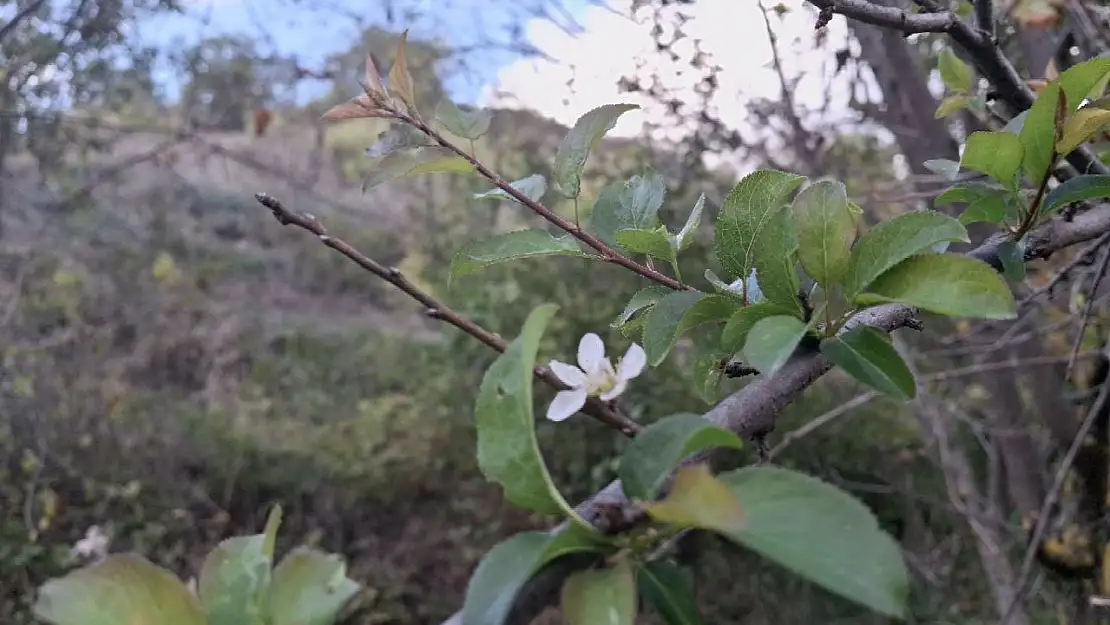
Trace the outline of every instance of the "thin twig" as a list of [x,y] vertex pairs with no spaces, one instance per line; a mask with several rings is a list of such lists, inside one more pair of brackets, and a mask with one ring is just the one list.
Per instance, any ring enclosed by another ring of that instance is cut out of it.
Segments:
[[1104,245],[1110,241],[1110,231],[1100,237],[1090,245],[1083,249],[1075,258],[1070,261],[1062,268],[1044,285],[1039,287],[1021,300],[1016,304],[1019,310],[1033,300],[1047,293],[1067,276],[1071,270],[1086,261],[1088,257]]
[[626,268],[654,282],[675,290],[694,290],[692,287],[642,264],[638,263],[614,250],[595,236],[556,214],[544,205],[528,197],[468,153],[449,141],[423,121],[404,114],[397,114],[397,118],[418,129],[441,146],[452,151],[472,165],[482,176],[522,204],[548,221],[571,235],[597,252],[603,260]]
[[1055,506],[1067,476],[1088,434],[1110,397],[1110,381],[1104,381],[1100,392],[1095,402],[1091,407],[1055,475],[1053,483],[1041,506],[1034,531],[1026,551],[1016,585],[1015,593],[1001,620],[1001,625],[1007,625],[1011,617],[1022,602],[1039,546],[1048,528],[1051,509]]
[[1093,280],[1081,318],[1079,328],[1071,349],[1071,355],[1066,370],[1066,379],[1071,380],[1076,358],[1089,321],[1095,300],[1095,295],[1110,263],[1110,246],[1107,246]]
[[9,21],[0,27],[0,42],[7,38],[21,22],[37,11],[45,2],[45,0],[36,0],[20,11]]
[[1047,366],[1066,363],[1075,359],[1095,358],[1100,352],[1096,350],[1077,354],[1073,356],[1041,356],[1017,360],[982,363],[935,373],[923,374],[919,376],[922,381],[942,381],[954,378],[1002,370],[1039,366]]
[[877,398],[880,394],[874,390],[857,396],[809,421],[804,425],[786,434],[776,446],[769,451],[767,459],[772,460],[792,443],[808,435],[832,421],[846,414],[852,410]]
[[[280,224],[296,226],[316,235],[324,245],[340,253],[365,270],[384,280],[424,306],[426,315],[454,326],[499,352],[504,352],[508,346],[508,341],[457,313],[414,285],[396,267],[386,267],[363,254],[339,238],[331,236],[318,219],[311,215],[290,211],[279,200],[265,193],[255,193],[255,199],[271,211]],[[582,411],[629,437],[635,436],[642,430],[641,426],[596,398],[590,398]],[[547,367],[537,366],[534,370],[535,376],[556,390],[568,389]]]

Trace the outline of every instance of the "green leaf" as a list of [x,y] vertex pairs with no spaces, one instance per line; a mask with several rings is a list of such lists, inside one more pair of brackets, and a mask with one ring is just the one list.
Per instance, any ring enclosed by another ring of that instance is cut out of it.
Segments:
[[1011,133],[1003,131],[993,132],[979,131],[973,133],[968,137],[960,163],[961,167],[977,171],[989,176],[1010,189],[1016,189],[1019,180],[1018,173],[1024,158],[1024,148],[1019,138]]
[[267,519],[263,534],[264,538],[262,548],[263,555],[272,562],[276,543],[276,535],[281,523],[283,511],[280,504],[275,504],[271,509]]
[[678,338],[679,325],[687,313],[706,294],[698,292],[681,291],[671,293],[659,300],[646,316],[643,343],[648,362],[652,366],[656,366],[664,360]]
[[693,235],[700,224],[704,208],[705,200],[705,194],[701,193],[685,223],[681,229],[675,236],[675,247],[676,251],[680,251],[685,250],[689,246],[693,239]]
[[982,222],[998,224],[1002,222],[1006,215],[1009,192],[999,187],[979,185],[953,186],[939,195],[934,201],[934,206],[938,208],[960,203],[966,204],[967,207],[960,216],[959,223],[965,226],[971,223]]
[[345,561],[338,555],[325,553],[305,547],[298,547],[286,555],[274,570],[267,606],[267,625],[330,625],[334,623],[339,612],[361,589],[360,585],[347,577]]
[[1062,136],[1055,146],[1059,154],[1068,154],[1101,132],[1104,127],[1110,123],[1110,110],[1091,107],[1087,107],[1077,111],[1067,119],[1062,130]]
[[806,333],[807,325],[795,316],[776,315],[763,318],[756,322],[749,332],[743,351],[745,359],[749,364],[759,370],[762,376],[770,378],[787,362]]
[[571,509],[554,484],[544,462],[534,430],[533,401],[533,370],[540,339],[557,309],[553,303],[536,307],[529,315],[519,335],[487,369],[480,387],[475,413],[478,437],[478,466],[486,477],[502,486],[506,499],[518,506],[543,513],[563,513],[577,521],[581,521]]
[[[223,541],[206,556],[198,577],[198,594],[205,611],[209,625],[245,625],[262,623],[267,593],[270,585],[272,565],[272,539],[265,534],[233,537]],[[271,553],[265,553],[268,546]]]
[[1027,177],[1033,186],[1039,186],[1053,164],[1055,154],[1056,120],[1057,108],[1061,91],[1058,83],[1052,83],[1042,92],[1029,110],[1028,114],[1019,134],[1020,140],[1024,147],[1023,166]]
[[798,298],[800,282],[796,264],[799,244],[792,211],[784,210],[776,213],[771,217],[756,245],[754,264],[756,271],[755,275],[749,277],[748,294],[748,304],[756,304],[764,299],[801,314],[801,304]]
[[497,234],[471,243],[457,253],[452,263],[449,282],[465,275],[476,273],[492,265],[506,261],[544,256],[570,256],[585,257],[576,240],[568,234],[557,238],[545,230],[539,229],[530,229]]
[[742,441],[737,435],[723,428],[718,427],[696,414],[682,413],[662,419],[650,425],[634,438],[621,456],[618,471],[622,489],[629,499],[646,500],[654,499],[666,479],[682,460],[694,453],[715,447],[742,448]]
[[848,373],[861,382],[881,392],[901,400],[910,400],[916,396],[916,386],[913,375],[900,355],[894,348],[888,336],[870,326],[860,326],[834,338],[830,338],[822,342],[821,350],[832,363],[841,367]]
[[1104,89],[1108,77],[1110,77],[1110,58],[1094,58],[1073,66],[1060,74],[1056,81],[1062,88],[1066,97],[1070,113],[1076,111],[1085,99],[1101,97],[1100,83]]
[[652,229],[658,225],[658,210],[662,205],[666,188],[662,175],[654,171],[649,171],[642,175],[637,175],[624,182],[611,183],[602,189],[591,211],[591,230],[603,241],[610,245],[618,244],[615,234],[621,229]]
[[474,174],[476,170],[468,161],[446,148],[438,147],[419,147],[404,151],[391,153],[383,157],[363,181],[362,188],[363,192],[393,180],[434,173]]
[[96,564],[75,570],[62,577],[49,580],[40,589],[33,610],[35,617],[54,625],[118,625],[122,623],[165,625],[207,625],[203,611],[198,601],[172,573],[135,554],[113,554]]
[[1019,281],[1024,280],[1026,276],[1025,257],[1024,257],[1026,246],[1024,241],[1016,242],[1008,240],[999,243],[998,250],[999,259],[1003,267],[1003,275],[1007,281]]
[[[684,292],[697,297],[689,298],[674,297],[683,293],[674,293],[664,298],[653,308],[646,322],[644,343],[646,347],[651,342],[652,348],[645,347],[649,362],[653,367],[661,363],[678,338],[690,330],[703,324],[727,320],[740,306],[739,302],[731,296]],[[669,312],[677,313],[679,309],[683,311],[675,324],[671,326],[672,317]],[[695,301],[688,307],[684,307],[687,300]],[[668,334],[671,338],[667,340]]]
[[938,68],[943,83],[950,94],[967,93],[971,87],[972,75],[970,67],[955,55],[951,49],[946,48],[939,54]]
[[944,97],[936,110],[934,115],[935,119],[942,119],[949,116],[958,111],[969,107],[973,99],[966,94],[957,94]]
[[738,532],[745,526],[746,518],[741,503],[729,486],[713,475],[704,463],[681,468],[676,474],[672,487],[664,500],[644,505],[644,509],[653,520],[680,528],[694,528],[726,533]]
[[637,587],[641,596],[662,618],[667,625],[701,625],[703,620],[696,602],[692,580],[688,572],[671,563],[663,561],[656,561],[637,567],[636,572]]
[[747,336],[756,323],[765,318],[775,316],[797,316],[792,310],[770,302],[763,302],[744,307],[733,314],[727,322],[722,333],[721,342],[723,348],[729,355],[734,354],[744,348]]
[[930,171],[945,178],[950,180],[955,179],[958,174],[961,167],[960,163],[947,159],[931,159],[923,162],[923,166]]
[[585,529],[570,524],[557,534],[534,531],[519,533],[495,545],[482,559],[469,580],[462,612],[462,625],[504,625],[518,592],[528,579],[547,564],[562,556],[578,552],[600,551],[603,547]]
[[627,111],[641,108],[637,105],[625,104],[608,104],[593,109],[581,116],[559,145],[555,159],[553,175],[553,182],[557,190],[568,198],[577,198],[580,192],[580,177],[589,154],[601,138],[616,125],[618,118]]
[[575,572],[564,582],[561,601],[563,616],[563,622],[567,625],[634,625],[637,611],[637,597],[633,570],[627,560],[622,558],[613,566],[608,568]]
[[475,140],[483,136],[489,131],[492,115],[490,111],[482,109],[462,110],[449,98],[444,98],[437,107],[435,113],[435,119],[441,122],[446,129],[453,134],[464,139]]
[[660,226],[653,229],[626,229],[618,230],[615,234],[615,242],[627,252],[645,254],[654,258],[670,262],[675,260],[675,252],[672,246],[665,226]]
[[[547,190],[547,183],[545,177],[539,174],[534,174],[525,178],[511,182],[509,185],[518,191],[527,198],[537,202],[544,196]],[[518,201],[501,188],[495,188],[485,192],[475,194],[472,199],[508,199],[514,201]]]
[[[902,261],[939,243],[952,241],[969,242],[967,230],[955,219],[941,213],[930,211],[921,211],[903,214],[880,223],[862,237],[851,253],[844,283],[845,296],[850,299],[863,290],[877,278]],[[941,202],[943,195],[936,202]]]
[[[838,283],[842,277],[851,253],[851,247],[856,235],[854,219],[849,211],[846,189],[842,183],[834,181],[819,181],[803,189],[794,200],[792,208],[798,239],[798,256],[805,272],[826,289]],[[796,301],[797,290],[793,290],[786,301]]]
[[689,368],[692,385],[699,398],[711,406],[719,401],[719,385],[723,375],[723,363],[733,354],[725,352],[720,346],[721,328],[716,325],[711,326],[703,326],[693,333],[694,352],[691,364]]
[[1040,216],[1045,217],[1055,213],[1070,204],[1090,200],[1110,198],[1110,175],[1082,175],[1063,182],[1045,195],[1040,210]]
[[737,470],[720,476],[745,504],[747,524],[741,531],[729,534],[729,538],[836,594],[883,614],[902,619],[906,617],[909,588],[909,577],[898,543],[880,528],[873,514],[854,497],[832,486],[807,475],[775,467],[757,467]]
[[623,325],[629,321],[637,312],[649,308],[655,304],[661,299],[672,292],[669,288],[657,285],[653,285],[644,288],[634,294],[630,299],[622,313],[609,325],[615,328]]
[[733,276],[748,277],[754,267],[757,247],[776,212],[783,210],[791,195],[806,178],[797,175],[773,170],[759,170],[746,176],[737,183],[726,198],[717,219],[715,235],[715,252],[723,268]]
[[422,132],[406,124],[394,123],[387,130],[378,135],[377,141],[365,151],[365,156],[379,162],[385,156],[406,151],[413,148],[434,146]]
[[855,301],[864,306],[896,302],[918,307],[939,314],[957,317],[992,319],[1011,319],[1016,317],[1016,306],[1008,286],[991,267],[981,261],[960,255],[947,254],[923,254],[906,259],[882,275],[870,285],[867,292],[858,296]]

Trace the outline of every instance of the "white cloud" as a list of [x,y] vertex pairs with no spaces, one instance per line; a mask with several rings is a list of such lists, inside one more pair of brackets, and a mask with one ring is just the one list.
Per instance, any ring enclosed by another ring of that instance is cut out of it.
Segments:
[[[652,69],[660,71],[663,84],[677,90],[678,98],[692,104],[700,101],[693,88],[701,76],[697,71],[685,70],[656,51],[649,18],[638,23],[628,16],[629,0],[611,2],[622,14],[592,6],[576,17],[586,30],[578,36],[569,35],[547,20],[532,20],[525,31],[531,42],[555,60],[521,60],[502,69],[495,85],[486,85],[479,104],[528,107],[568,125],[588,110],[605,103],[630,102],[647,106],[651,101],[639,94],[620,93],[617,84],[621,76],[648,76]],[[759,7],[753,0],[703,0],[681,8],[693,17],[681,27],[686,36],[674,49],[685,62],[692,57],[696,39],[712,63],[720,64],[719,87],[711,103],[713,113],[728,126],[742,131],[750,129],[746,104],[753,98],[779,98],[781,86],[772,66],[772,52]],[[783,20],[772,17],[786,74],[791,77],[805,73],[793,93],[797,105],[816,108],[822,105],[831,76],[832,49],[843,47],[847,32],[842,19],[830,24],[825,50],[815,49],[814,12],[802,7],[801,0],[787,0],[783,3],[790,9]],[[645,121],[662,121],[662,111],[650,107],[624,115],[611,134],[625,136],[642,135]],[[834,101],[829,112],[834,116],[847,114],[848,83],[838,80],[831,94]]]

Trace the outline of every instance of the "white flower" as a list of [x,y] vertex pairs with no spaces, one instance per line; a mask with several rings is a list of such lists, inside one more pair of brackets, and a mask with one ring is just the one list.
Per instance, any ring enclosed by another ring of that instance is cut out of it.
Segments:
[[72,551],[75,556],[90,557],[97,559],[103,559],[107,554],[109,543],[109,539],[107,535],[103,533],[99,526],[94,525],[88,528],[84,538],[79,541],[73,546]]
[[642,373],[646,365],[646,355],[642,347],[633,342],[615,369],[605,354],[605,348],[598,334],[588,333],[581,338],[578,349],[578,367],[554,360],[547,363],[553,373],[571,389],[558,392],[547,411],[547,419],[554,421],[563,421],[581,409],[589,396],[598,396],[603,401],[612,400],[625,391],[629,381]]

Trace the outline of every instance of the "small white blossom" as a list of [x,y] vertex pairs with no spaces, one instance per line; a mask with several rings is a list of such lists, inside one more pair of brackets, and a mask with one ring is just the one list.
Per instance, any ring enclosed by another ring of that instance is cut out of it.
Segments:
[[646,366],[646,355],[642,347],[633,342],[615,368],[605,354],[605,348],[598,334],[588,333],[581,338],[578,348],[578,367],[554,360],[547,364],[554,374],[570,388],[557,394],[547,410],[547,419],[554,421],[563,421],[581,409],[589,396],[596,396],[605,401],[612,400],[624,392],[630,380],[640,375]]
[[86,557],[90,557],[98,560],[106,557],[110,540],[103,532],[99,526],[93,524],[86,532],[85,537],[77,542],[72,548],[72,552],[75,556]]

